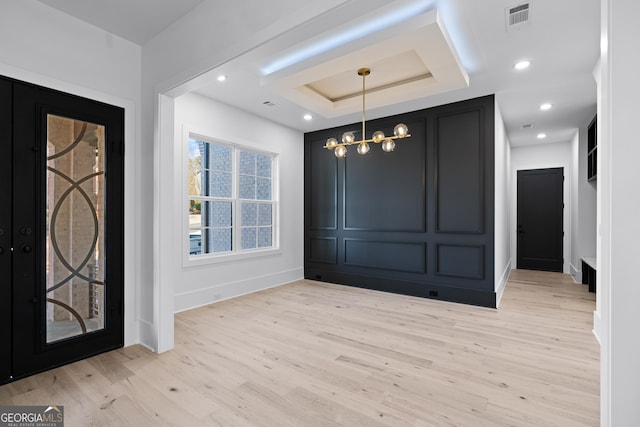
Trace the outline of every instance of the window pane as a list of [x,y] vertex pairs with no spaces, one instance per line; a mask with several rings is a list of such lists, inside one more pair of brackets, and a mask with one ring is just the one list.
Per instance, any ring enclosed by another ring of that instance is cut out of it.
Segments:
[[272,208],[271,204],[260,204],[258,211],[258,225],[263,226],[272,225]]
[[232,174],[223,172],[213,172],[211,176],[212,176],[212,184],[211,186],[213,190],[211,196],[216,197],[232,198]]
[[271,200],[271,179],[267,178],[256,178],[257,182],[257,200]]
[[202,253],[202,239],[201,235],[202,221],[201,208],[202,204],[202,200],[189,200],[189,238],[190,244],[189,255],[198,255]]
[[206,202],[206,206],[208,214],[206,226],[221,227],[230,227],[232,224],[232,202]]
[[229,147],[211,144],[212,148],[211,150],[212,162],[212,169],[225,172],[231,173],[232,169],[232,149]]
[[272,167],[272,158],[269,156],[261,155],[257,155],[256,159],[257,163],[257,176],[270,178],[272,177],[271,173]]
[[248,175],[256,175],[256,154],[244,151],[240,151],[240,169],[238,173]]
[[242,216],[241,225],[244,226],[253,226],[257,225],[257,219],[258,215],[257,213],[258,209],[258,205],[255,203],[242,203],[242,207],[241,218]]
[[201,208],[202,202],[199,200],[189,200],[188,204],[189,204],[189,230],[195,229],[199,230],[201,227]]
[[202,238],[200,230],[196,231],[198,232],[190,232],[189,236],[190,244],[190,249],[189,254],[192,255],[198,255],[202,254]]
[[210,229],[212,238],[210,242],[210,253],[228,252],[231,251],[232,243],[232,231],[230,228]]
[[256,186],[255,177],[242,175],[240,177],[240,186],[239,197],[243,199],[256,200]]
[[200,148],[201,144],[197,141],[193,140],[189,140],[189,152],[188,169],[189,191],[189,195],[194,196],[202,195],[203,170],[202,163],[202,152]]
[[241,249],[252,249],[256,248],[256,227],[251,227],[249,228],[242,228],[241,237]]
[[[189,217],[189,247],[190,255],[212,254],[273,247],[274,241],[273,217],[275,210],[272,200],[274,196],[274,157],[250,151],[244,151],[236,147],[194,139],[188,139]],[[235,240],[238,246],[234,248],[234,229],[237,225],[240,233]],[[234,202],[244,200],[236,208]]]
[[272,227],[262,227],[258,228],[258,247],[262,248],[267,247],[271,247],[272,245]]

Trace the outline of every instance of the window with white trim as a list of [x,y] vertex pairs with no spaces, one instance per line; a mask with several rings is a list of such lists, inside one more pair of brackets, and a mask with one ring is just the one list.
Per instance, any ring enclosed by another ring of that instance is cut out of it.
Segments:
[[275,165],[275,155],[231,144],[225,143],[190,133],[188,140],[188,170],[189,256],[235,254],[276,248],[275,224],[276,204],[274,187]]

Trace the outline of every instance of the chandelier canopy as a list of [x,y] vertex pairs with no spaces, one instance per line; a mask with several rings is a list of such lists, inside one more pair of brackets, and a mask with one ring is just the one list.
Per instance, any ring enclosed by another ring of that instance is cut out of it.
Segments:
[[[401,123],[394,126],[394,136],[387,136],[381,131],[375,131],[372,135],[371,139],[356,140],[353,132],[345,132],[342,136],[342,141],[340,144],[336,138],[329,138],[323,148],[333,150],[336,157],[341,158],[346,156],[347,150],[347,146],[353,145],[357,145],[357,152],[362,155],[366,155],[370,149],[369,143],[372,142],[376,144],[381,143],[382,149],[386,152],[392,152],[395,148],[395,139],[404,138],[412,136],[408,132],[408,128],[405,124]],[[365,129],[365,79],[372,71],[368,68],[359,68],[358,75],[362,76],[362,136],[364,139],[366,134]]]

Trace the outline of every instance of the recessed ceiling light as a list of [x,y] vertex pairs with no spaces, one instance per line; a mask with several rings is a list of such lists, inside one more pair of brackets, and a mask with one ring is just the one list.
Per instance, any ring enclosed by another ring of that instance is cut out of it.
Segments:
[[523,70],[527,68],[531,65],[531,61],[527,60],[522,60],[516,63],[515,63],[513,67],[517,70]]
[[217,78],[217,79],[219,82],[223,82],[227,79],[226,75],[219,75]]
[[544,133],[539,133],[537,136],[538,139],[544,139],[548,136]]
[[550,103],[544,103],[540,105],[540,110],[544,111],[548,110],[552,108],[552,104]]
[[312,120],[312,118],[313,118],[311,114],[305,114],[303,118],[308,121]]

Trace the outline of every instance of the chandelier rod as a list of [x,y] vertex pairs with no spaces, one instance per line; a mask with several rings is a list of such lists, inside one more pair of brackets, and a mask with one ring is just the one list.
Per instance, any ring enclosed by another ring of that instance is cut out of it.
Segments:
[[370,74],[370,68],[362,68],[357,71],[362,77],[362,135],[361,140],[366,140],[365,124],[366,120],[365,115],[365,94],[366,96],[365,82],[366,76]]

